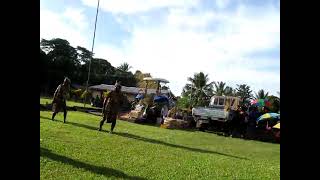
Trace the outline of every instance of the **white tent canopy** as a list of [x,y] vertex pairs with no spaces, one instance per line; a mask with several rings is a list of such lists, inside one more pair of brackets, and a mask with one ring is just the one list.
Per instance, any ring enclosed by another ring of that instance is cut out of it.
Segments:
[[165,79],[161,78],[156,78],[146,77],[142,80],[147,81],[157,81],[165,83],[169,83],[169,81]]

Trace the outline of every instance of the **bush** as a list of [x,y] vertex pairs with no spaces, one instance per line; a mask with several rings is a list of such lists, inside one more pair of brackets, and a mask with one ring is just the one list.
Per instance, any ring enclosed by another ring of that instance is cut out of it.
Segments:
[[91,97],[92,95],[93,94],[89,91],[84,91],[81,96],[82,101],[83,100],[85,100],[89,101],[90,99],[91,98],[84,99],[87,97]]
[[84,90],[80,89],[75,89],[77,90],[71,90],[70,92],[70,96],[74,98],[76,100],[80,99],[82,94],[83,94]]
[[103,93],[103,97],[105,97],[111,92],[109,91],[104,91]]
[[177,103],[177,107],[181,109],[189,108],[191,104],[190,101],[191,100],[187,97],[182,97],[178,99]]

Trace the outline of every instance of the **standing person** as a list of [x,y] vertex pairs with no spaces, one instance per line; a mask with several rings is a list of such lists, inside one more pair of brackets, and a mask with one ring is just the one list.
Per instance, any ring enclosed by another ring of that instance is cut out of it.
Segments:
[[245,120],[247,116],[247,112],[246,114],[247,109],[244,105],[243,107],[241,107],[239,114],[240,121],[239,124],[240,122],[239,127],[240,135],[241,137],[245,137],[246,132],[246,128],[247,124],[245,121]]
[[102,108],[103,117],[100,123],[100,126],[98,130],[101,131],[102,129],[103,123],[104,125],[105,120],[107,120],[107,123],[112,123],[111,125],[111,129],[110,133],[113,133],[113,130],[116,124],[116,119],[118,115],[118,113],[123,103],[123,96],[121,92],[121,87],[120,83],[116,82],[115,86],[115,90],[110,92],[105,98],[103,104],[103,110]]
[[94,101],[94,105],[95,107],[99,107],[100,105],[100,99],[98,95],[96,95],[96,97]]
[[67,111],[66,106],[66,102],[67,94],[68,94],[70,90],[70,86],[71,82],[69,78],[66,77],[63,82],[63,83],[58,86],[54,94],[53,100],[52,103],[52,110],[53,112],[52,119],[53,121],[55,116],[62,108],[64,112],[64,124],[66,121]]
[[253,139],[255,136],[256,122],[259,116],[260,115],[257,107],[255,106],[251,106],[249,109],[248,123],[247,128],[247,137],[251,139]]
[[230,125],[230,129],[231,137],[234,137],[238,136],[240,128],[239,129],[240,125],[240,115],[241,107],[238,105],[237,109],[234,111],[232,113]]
[[163,124],[165,119],[168,115],[168,110],[169,112],[167,105],[164,105],[161,110],[161,117],[162,119],[160,124]]

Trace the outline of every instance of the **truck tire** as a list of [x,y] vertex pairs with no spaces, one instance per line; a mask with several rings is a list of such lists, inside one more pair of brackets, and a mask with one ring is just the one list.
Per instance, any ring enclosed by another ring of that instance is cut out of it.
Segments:
[[208,129],[208,124],[207,123],[203,123],[199,125],[198,130],[204,132],[206,132],[204,131]]

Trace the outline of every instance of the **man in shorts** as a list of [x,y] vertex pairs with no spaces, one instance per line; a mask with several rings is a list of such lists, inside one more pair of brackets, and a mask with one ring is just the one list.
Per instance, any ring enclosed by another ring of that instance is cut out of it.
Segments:
[[54,95],[52,103],[52,112],[53,110],[52,120],[54,120],[55,115],[62,109],[64,113],[64,124],[66,121],[67,111],[66,106],[66,102],[67,94],[69,93],[70,87],[71,82],[69,78],[66,77],[63,82],[63,83],[58,86],[54,94]]
[[120,83],[116,82],[115,86],[115,90],[110,92],[105,98],[103,104],[103,110],[102,108],[103,117],[101,121],[100,122],[100,126],[98,130],[101,131],[104,123],[107,119],[107,123],[112,123],[111,125],[111,129],[110,133],[113,133],[113,130],[116,124],[116,120],[118,115],[118,113],[123,103],[123,96],[121,92],[121,87]]

